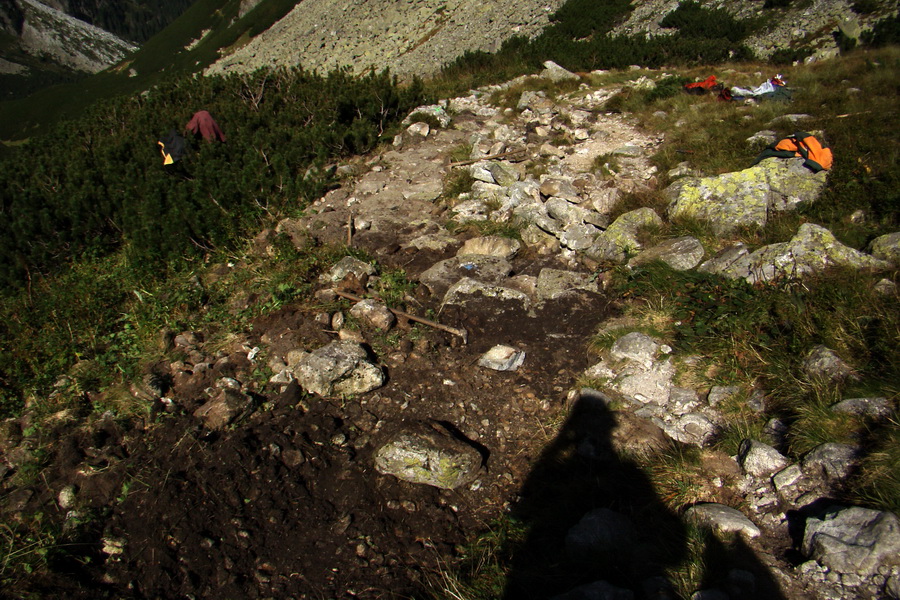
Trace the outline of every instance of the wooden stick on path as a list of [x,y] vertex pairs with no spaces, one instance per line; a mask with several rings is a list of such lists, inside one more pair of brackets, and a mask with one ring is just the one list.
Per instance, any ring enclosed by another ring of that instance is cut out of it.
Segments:
[[524,147],[519,149],[505,152],[467,160],[452,162],[448,165],[451,167],[473,164],[485,160],[490,160],[525,153]]
[[[393,308],[387,307],[395,315],[401,317],[432,327],[436,329],[448,332],[462,338],[464,344],[467,344],[467,331],[464,329],[456,328],[444,325],[437,322],[413,315]],[[355,302],[359,302],[364,299],[343,291],[335,290],[337,295]]]

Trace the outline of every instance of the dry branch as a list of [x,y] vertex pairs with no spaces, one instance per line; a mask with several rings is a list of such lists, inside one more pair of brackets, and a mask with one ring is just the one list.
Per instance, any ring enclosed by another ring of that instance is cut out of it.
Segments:
[[468,165],[476,163],[485,160],[491,160],[526,153],[524,148],[514,150],[505,152],[467,160],[452,162],[449,165],[450,167]]
[[[464,329],[451,327],[434,321],[413,315],[393,308],[387,307],[396,316],[405,318],[409,320],[429,326],[433,328],[447,332],[462,338],[464,344],[467,343],[467,331]],[[337,295],[355,302],[360,302],[364,299],[340,290],[334,290]]]

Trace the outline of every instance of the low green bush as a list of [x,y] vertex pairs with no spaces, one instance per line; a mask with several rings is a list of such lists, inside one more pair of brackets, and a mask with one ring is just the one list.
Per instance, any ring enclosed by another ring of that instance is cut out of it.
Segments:
[[743,39],[752,31],[753,27],[751,23],[736,19],[726,10],[703,7],[699,2],[689,0],[680,3],[676,9],[664,17],[660,22],[661,27],[676,28],[683,35],[690,38],[717,39],[725,39],[735,44]]

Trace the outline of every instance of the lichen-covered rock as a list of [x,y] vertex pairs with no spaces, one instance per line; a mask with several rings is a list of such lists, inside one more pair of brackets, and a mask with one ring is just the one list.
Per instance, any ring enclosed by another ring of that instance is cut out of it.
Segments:
[[446,431],[424,426],[415,426],[408,429],[398,432],[376,450],[374,457],[375,467],[379,473],[392,475],[400,479],[414,483],[429,485],[443,489],[454,489],[472,482],[479,476],[482,460],[481,454],[473,446],[458,439]]
[[854,373],[853,369],[832,350],[823,345],[818,345],[811,350],[804,359],[803,364],[803,370],[810,377],[816,379],[828,380],[838,382],[853,377]]
[[896,232],[881,236],[872,241],[871,246],[871,254],[876,258],[887,261],[896,266],[900,265],[900,232]]
[[808,275],[822,272],[830,267],[841,267],[861,269],[869,268],[876,269],[889,268],[889,263],[841,244],[829,230],[814,224],[806,223],[800,226],[796,235],[788,242],[773,244],[738,258],[730,264],[717,272],[727,277],[745,279],[751,283],[773,280],[777,278],[801,278]]
[[628,257],[637,253],[641,247],[637,237],[639,231],[646,228],[661,227],[663,224],[662,220],[654,210],[648,207],[644,207],[624,214],[618,218],[603,232],[599,235],[592,246],[585,250],[585,255],[594,260],[601,262],[610,262],[621,263],[626,261]]
[[684,236],[667,240],[658,245],[643,251],[628,262],[630,267],[638,266],[656,261],[663,261],[672,268],[679,271],[684,271],[692,269],[698,265],[704,256],[705,251],[700,241],[690,236]]
[[487,169],[497,184],[504,187],[509,187],[516,183],[520,178],[519,172],[514,168],[501,162],[492,161],[487,164]]
[[723,235],[745,226],[764,226],[771,212],[791,210],[801,205],[814,202],[824,188],[827,176],[826,170],[814,174],[804,167],[801,159],[768,159],[750,168],[713,177],[685,178],[677,181],[667,188],[666,194],[670,201],[667,214],[671,219],[688,218],[706,221],[717,234]]

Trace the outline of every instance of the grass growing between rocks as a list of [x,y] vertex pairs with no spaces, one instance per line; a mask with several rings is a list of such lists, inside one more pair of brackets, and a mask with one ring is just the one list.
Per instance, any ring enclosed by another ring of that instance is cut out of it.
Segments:
[[[752,286],[743,282],[695,273],[676,272],[661,264],[652,264],[619,275],[617,283],[620,294],[643,303],[645,297],[656,306],[655,312],[668,315],[669,335],[664,338],[679,353],[695,353],[714,365],[706,385],[736,385],[746,390],[758,388],[765,392],[764,411],[750,410],[740,396],[721,408],[728,422],[718,445],[733,454],[742,439],[759,437],[768,418],[777,417],[790,424],[789,453],[794,460],[821,443],[858,443],[864,440],[867,447],[884,448],[897,427],[894,422],[877,426],[859,417],[833,411],[831,407],[842,399],[856,397],[885,397],[896,403],[897,393],[895,381],[900,380],[900,362],[892,350],[900,332],[900,319],[894,298],[877,293],[873,287],[878,278],[865,273],[835,271],[798,282],[782,282]],[[847,361],[855,374],[842,381],[821,381],[806,373],[803,362],[810,350],[820,344],[832,349]],[[898,464],[882,456],[878,469],[897,470]],[[859,478],[871,484],[876,480],[863,466]],[[608,345],[608,333],[599,339],[598,344]],[[668,321],[652,320],[657,326]]]

